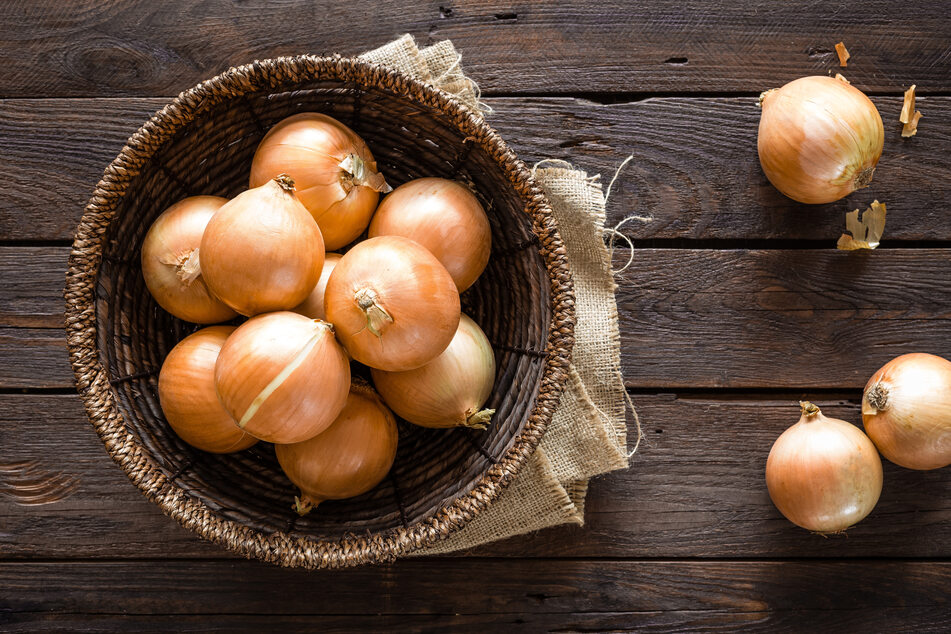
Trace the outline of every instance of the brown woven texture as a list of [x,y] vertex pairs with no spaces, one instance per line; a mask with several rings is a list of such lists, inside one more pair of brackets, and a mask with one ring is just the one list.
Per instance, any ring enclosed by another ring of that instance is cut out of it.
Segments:
[[[301,56],[262,61],[232,69],[179,95],[132,136],[99,182],[78,228],[69,261],[65,291],[68,346],[78,388],[90,419],[111,455],[148,498],[189,529],[237,553],[286,566],[321,568],[387,561],[445,538],[483,511],[511,481],[537,445],[560,400],[573,341],[574,303],[565,252],[545,196],[526,168],[482,118],[449,95],[390,69],[350,58]],[[317,511],[300,518],[290,507],[296,490],[279,469],[271,446],[263,443],[240,454],[218,456],[195,450],[177,438],[165,422],[157,399],[157,377],[164,357],[176,342],[199,327],[177,320],[159,308],[146,289],[139,265],[140,244],[153,220],[172,203],[190,194],[233,196],[246,188],[253,151],[269,127],[287,116],[304,111],[325,112],[349,125],[368,142],[382,172],[393,186],[424,175],[458,179],[471,183],[489,212],[494,248],[488,268],[478,283],[463,295],[463,310],[482,326],[497,351],[497,381],[487,406],[498,410],[489,431],[431,430],[401,423],[398,454],[389,477],[367,494],[347,500],[324,502]]]

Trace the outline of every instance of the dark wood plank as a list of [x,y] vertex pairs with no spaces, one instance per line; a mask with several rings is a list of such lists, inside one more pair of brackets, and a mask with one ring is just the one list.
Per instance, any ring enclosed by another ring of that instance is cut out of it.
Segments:
[[[765,460],[774,439],[798,418],[797,399],[811,395],[796,392],[780,400],[775,396],[634,395],[647,437],[629,469],[595,479],[589,488],[585,527],[562,526],[477,549],[467,555],[486,557],[605,557],[628,558],[698,557],[710,558],[787,557],[951,557],[951,510],[947,502],[951,484],[951,469],[915,473],[885,462],[884,491],[875,511],[841,538],[823,538],[798,528],[784,519],[769,500],[764,481]],[[0,559],[32,557],[65,559],[161,557],[217,558],[230,556],[226,551],[189,533],[143,497],[114,463],[86,419],[78,397],[63,395],[0,395],[0,464],[36,461],[36,470],[62,475],[78,485],[58,502],[26,507],[16,499],[10,475],[0,477],[0,531]],[[812,396],[828,415],[859,423],[858,393],[849,399]],[[59,457],[68,448],[68,461]]]
[[[621,322],[622,360],[627,387],[643,389],[694,388],[861,388],[877,368],[898,354],[922,350],[951,358],[951,249],[881,249],[872,253],[849,253],[832,250],[781,250],[635,249],[632,266],[619,277],[617,296]],[[0,247],[0,273],[13,282],[0,289],[0,305],[7,307],[0,316],[0,387],[72,387],[62,331],[9,327],[24,324],[59,325],[66,247]],[[626,251],[614,255],[618,268],[627,261]],[[19,265],[29,259],[30,267]]]
[[342,615],[358,615],[357,623],[376,631],[404,623],[399,616],[411,617],[405,623],[434,626],[456,623],[471,631],[506,624],[538,631],[551,627],[571,631],[583,626],[597,630],[612,627],[677,630],[704,625],[724,631],[741,625],[765,632],[783,626],[805,631],[834,624],[847,631],[888,630],[887,624],[917,631],[942,631],[949,626],[948,595],[951,590],[951,564],[940,562],[872,561],[857,563],[611,561],[454,559],[404,562],[380,568],[314,572],[287,570],[252,562],[0,563],[0,581],[6,592],[0,599],[0,620],[27,626],[32,620],[53,625],[61,615],[122,616],[126,621],[154,614],[217,619],[221,614],[311,616],[311,629],[329,615],[331,624],[340,628]]
[[285,54],[338,52],[351,55],[382,44],[405,31],[413,34],[422,45],[450,37],[464,56],[465,68],[486,92],[564,92],[757,91],[805,74],[839,70],[832,46],[843,39],[851,52],[850,76],[872,90],[898,92],[903,85],[916,82],[925,90],[947,90],[951,85],[951,21],[942,3],[911,1],[899,4],[878,0],[863,3],[861,10],[844,0],[814,5],[753,0],[742,4],[663,0],[647,3],[502,3],[492,0],[398,1],[367,7],[337,2],[230,3],[223,0],[171,3],[99,1],[67,3],[46,0],[27,3],[5,3],[0,11],[0,60],[5,70],[0,82],[0,96],[172,95],[235,64]]
[[[844,213],[878,198],[888,204],[889,216],[884,240],[951,240],[951,216],[944,212],[951,204],[951,98],[921,98],[918,105],[925,115],[919,136],[902,140],[898,120],[900,98],[875,97],[887,129],[885,150],[872,186],[834,204],[817,206],[800,205],[784,197],[769,185],[758,164],[756,139],[759,114],[754,98],[712,99],[660,99],[605,105],[579,99],[507,98],[488,99],[495,111],[489,120],[528,164],[547,158],[565,159],[591,174],[601,173],[605,187],[622,159],[631,153],[636,157],[615,184],[608,209],[608,222],[613,225],[630,213],[654,217],[652,223],[628,225],[624,231],[634,238],[743,239],[812,239],[833,245],[844,229]],[[69,240],[103,168],[116,156],[126,139],[157,109],[164,105],[165,99],[42,99],[0,101],[0,221],[0,240]]]

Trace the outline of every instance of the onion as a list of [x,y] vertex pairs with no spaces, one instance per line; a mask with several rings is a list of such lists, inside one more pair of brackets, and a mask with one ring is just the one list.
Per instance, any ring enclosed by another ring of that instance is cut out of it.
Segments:
[[816,406],[808,402],[800,402],[802,413],[799,422],[789,428],[775,441],[767,460],[766,479],[770,497],[782,514],[793,523],[809,530],[821,533],[841,532],[866,517],[878,501],[882,487],[882,464],[874,445],[858,428],[844,421],[825,417]]
[[241,325],[228,339],[222,349],[215,368],[215,384],[220,401],[241,428],[259,439],[277,443],[293,443],[308,439],[320,433],[332,423],[345,404],[350,383],[350,370],[347,356],[334,338],[332,327],[327,323],[285,311],[256,316]]
[[324,258],[324,245],[319,228],[295,196],[293,180],[283,175],[257,188],[243,192],[221,208],[208,224],[201,242],[202,271],[209,288],[228,305],[241,314],[250,316],[266,312],[291,309],[301,303],[312,291],[319,277]]
[[471,286],[486,267],[491,249],[491,230],[485,211],[475,195],[465,186],[457,182],[439,178],[420,178],[402,185],[384,198],[372,220],[368,233],[369,237],[397,235],[412,239],[426,248],[442,263],[452,276],[460,293]]
[[292,311],[313,319],[317,319],[326,320],[326,315],[324,309],[324,296],[327,283],[332,272],[342,256],[336,253],[327,253],[325,257],[320,275],[316,285],[307,298],[300,304],[292,309]]
[[455,333],[460,319],[460,304],[458,292],[451,276],[432,254],[414,241],[396,235],[368,239],[359,243],[346,253],[331,274],[325,293],[325,308],[328,320],[334,324],[337,336],[354,359],[373,368],[391,371],[399,371],[417,368],[430,361],[447,348]]
[[243,450],[255,444],[258,440],[238,428],[233,419],[220,403],[216,394],[214,378],[215,364],[222,346],[235,328],[230,326],[211,326],[195,332],[179,342],[168,354],[159,373],[158,393],[161,407],[170,426],[182,440],[199,449],[213,453],[225,453]]
[[296,501],[296,508],[302,515],[325,500],[353,497],[369,491],[381,481],[389,471],[395,458],[398,438],[396,423],[392,414],[370,388],[355,383],[340,414],[328,429],[319,435],[304,442],[275,446],[276,453],[279,463],[290,480],[301,489],[301,495]]
[[371,371],[375,386],[386,403],[400,416],[410,422],[426,427],[442,428],[462,426],[484,429],[496,410],[480,409],[491,393],[495,378],[495,362],[493,350],[484,333],[472,319],[462,314],[456,333],[449,346],[436,358],[419,368],[402,372]]
[[758,148],[761,165],[771,183],[786,196],[803,203],[816,204],[833,202],[870,183],[884,144],[884,130],[882,120],[875,106],[861,91],[844,81],[824,76],[811,76],[797,79],[780,88],[764,92],[760,98],[762,114],[759,126]]
[[250,187],[258,187],[282,173],[286,173],[297,182],[298,197],[320,226],[328,250],[338,249],[352,242],[366,229],[379,200],[379,192],[390,191],[366,143],[351,129],[331,117],[317,113],[300,113],[283,120],[269,130],[257,149],[251,166]]
[[144,240],[141,252],[141,264],[144,278],[149,291],[163,309],[180,319],[201,324],[225,321],[237,316],[232,309],[211,294],[202,276],[199,261],[199,249],[203,233],[212,216],[226,203],[227,199],[214,196],[196,196],[184,199],[165,210],[153,223]]
[[927,470],[951,465],[951,362],[939,356],[922,353],[914,353],[900,356],[887,363],[873,375],[866,386],[862,403],[863,420],[866,432],[884,456],[893,463],[910,469]]

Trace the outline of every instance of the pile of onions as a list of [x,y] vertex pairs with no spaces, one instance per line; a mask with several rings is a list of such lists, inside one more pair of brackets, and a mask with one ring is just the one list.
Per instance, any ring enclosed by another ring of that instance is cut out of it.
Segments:
[[451,276],[432,254],[414,241],[396,236],[384,236],[361,241],[344,255],[330,276],[325,293],[325,309],[328,320],[334,324],[337,336],[355,360],[380,370],[399,371],[417,368],[430,361],[446,349],[455,334],[460,318],[460,302],[458,292]]
[[259,187],[245,191],[220,208],[208,223],[201,240],[201,261],[204,278],[212,292],[229,306],[242,315],[250,316],[266,312],[291,309],[303,302],[313,289],[319,277],[324,258],[324,244],[319,228],[295,196],[293,179],[281,175]]
[[841,532],[866,517],[875,506],[881,494],[883,478],[881,461],[874,445],[858,428],[844,421],[825,417],[813,403],[801,402],[801,419],[784,432],[775,442],[769,454],[766,467],[766,482],[772,501],[785,517],[799,526],[823,534]]
[[283,120],[270,129],[255,152],[251,168],[250,187],[256,188],[285,172],[297,183],[298,196],[320,227],[327,249],[332,250],[345,246],[357,238],[367,227],[379,200],[379,193],[390,189],[376,167],[376,163],[366,143],[352,130],[335,119],[319,113],[302,113]]
[[324,308],[324,298],[326,286],[330,276],[337,264],[341,260],[342,256],[336,253],[327,253],[325,257],[320,275],[316,285],[308,297],[300,304],[292,309],[295,312],[310,318],[315,319],[326,320],[326,314]]
[[223,344],[235,328],[227,326],[211,326],[195,332],[178,343],[167,356],[159,373],[158,392],[161,406],[171,427],[187,443],[199,449],[213,453],[225,453],[243,450],[255,444],[257,439],[241,430],[219,401],[216,393],[214,379],[216,362]]
[[144,240],[141,253],[141,264],[144,278],[149,291],[163,309],[183,320],[201,324],[222,322],[237,316],[234,311],[210,292],[203,279],[199,260],[200,244],[206,227],[214,214],[229,201],[224,198],[213,196],[194,196],[182,200],[165,210],[151,226]]
[[472,319],[463,314],[454,337],[448,347],[436,358],[419,368],[401,372],[389,372],[371,369],[374,384],[386,403],[400,416],[410,422],[424,427],[439,428],[462,426],[484,429],[494,413],[494,409],[481,409],[491,393],[495,378],[495,359],[490,343],[481,329]]
[[373,218],[368,231],[368,237],[395,235],[412,239],[430,251],[449,272],[461,293],[473,284],[486,267],[491,249],[491,229],[484,209],[474,194],[464,184],[440,178],[420,178],[400,186],[384,198]]
[[782,193],[798,202],[816,204],[834,202],[869,184],[883,149],[884,131],[882,120],[874,104],[861,91],[842,80],[824,76],[809,76],[792,81],[780,88],[764,92],[760,98],[762,114],[759,126],[758,149],[761,165],[770,182]]
[[325,322],[309,319],[296,313],[285,311],[256,316],[241,325],[226,341],[220,353],[215,370],[215,384],[220,401],[240,428],[259,439],[276,443],[296,443],[310,438],[322,432],[333,422],[345,404],[350,384],[349,359],[334,338],[332,327]]
[[910,469],[925,470],[940,468],[951,464],[951,362],[939,356],[922,353],[914,353],[900,356],[887,363],[872,376],[866,386],[862,402],[863,421],[867,433],[884,456],[893,463]]
[[276,449],[277,458],[286,475],[302,491],[296,506],[299,513],[304,514],[325,500],[353,497],[369,491],[381,481],[389,471],[395,458],[397,446],[397,427],[393,415],[369,387],[354,383],[342,410],[326,431],[308,440],[294,444],[278,445]]

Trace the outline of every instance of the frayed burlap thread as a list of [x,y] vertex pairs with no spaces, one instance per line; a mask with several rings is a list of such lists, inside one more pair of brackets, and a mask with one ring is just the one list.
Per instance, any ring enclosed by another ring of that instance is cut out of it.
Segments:
[[[575,286],[576,340],[567,386],[551,422],[537,449],[511,485],[486,510],[448,538],[414,554],[432,554],[466,550],[491,542],[561,524],[583,524],[585,499],[589,478],[628,466],[624,390],[620,366],[620,344],[614,280],[609,252],[604,243],[605,201],[599,180],[569,166],[538,168],[533,173],[548,197],[567,251],[569,265]],[[448,39],[420,50],[411,36],[406,35],[361,57],[390,66],[421,79],[455,96],[477,112],[487,113],[479,99],[478,86],[461,72],[461,57]]]

